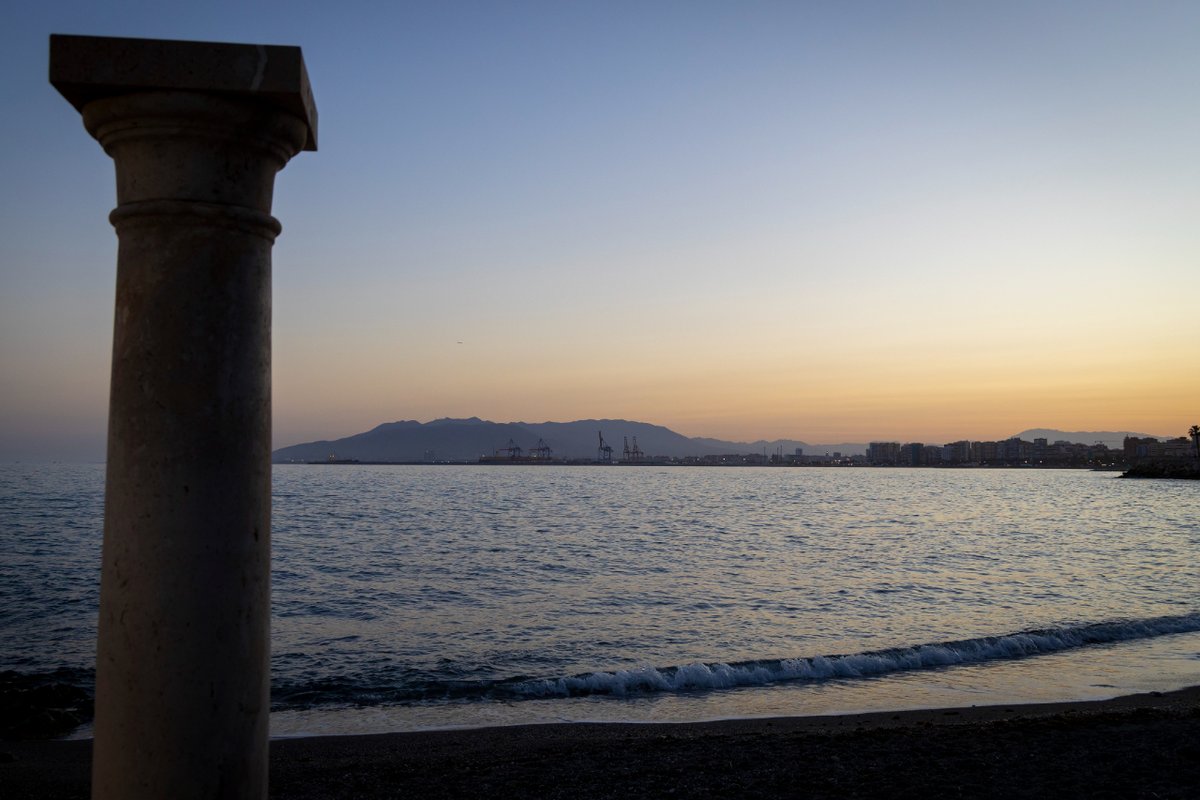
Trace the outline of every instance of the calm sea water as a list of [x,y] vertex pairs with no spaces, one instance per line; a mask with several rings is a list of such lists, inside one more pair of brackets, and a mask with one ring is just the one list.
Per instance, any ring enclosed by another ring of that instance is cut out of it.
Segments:
[[[273,542],[273,733],[283,735],[583,719],[664,721],[1089,698],[1200,684],[1200,485],[1191,482],[1129,481],[1087,471],[296,465],[275,467]],[[40,674],[64,667],[75,682],[89,683],[94,649],[103,491],[102,465],[0,465],[0,668]]]

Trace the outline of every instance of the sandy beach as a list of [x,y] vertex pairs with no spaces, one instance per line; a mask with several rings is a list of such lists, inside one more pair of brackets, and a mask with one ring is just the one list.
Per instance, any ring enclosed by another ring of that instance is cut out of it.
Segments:
[[[283,739],[272,741],[270,796],[280,798],[498,797],[595,798],[666,797],[1035,797],[1200,798],[1200,686],[1175,692],[1136,695],[1099,702],[993,706],[819,717],[734,720],[689,724],[562,724],[354,736]],[[87,798],[91,741],[0,742],[0,796],[7,798]]]

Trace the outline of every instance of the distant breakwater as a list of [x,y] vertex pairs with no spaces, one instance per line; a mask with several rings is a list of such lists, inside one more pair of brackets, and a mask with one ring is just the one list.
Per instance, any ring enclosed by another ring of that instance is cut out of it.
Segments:
[[1156,478],[1187,479],[1196,480],[1200,479],[1200,463],[1194,461],[1157,461],[1145,462],[1136,464],[1122,474],[1123,478]]

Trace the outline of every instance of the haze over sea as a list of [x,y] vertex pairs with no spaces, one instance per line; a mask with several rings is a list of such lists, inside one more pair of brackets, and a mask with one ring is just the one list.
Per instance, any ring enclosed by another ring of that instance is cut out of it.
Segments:
[[[274,735],[374,731],[563,720],[683,720],[1092,698],[1200,684],[1200,508],[1192,482],[1118,480],[1112,473],[1057,470],[776,469],[625,467],[278,465],[274,466],[272,728]],[[102,529],[103,465],[0,465],[0,600],[0,670],[59,675],[85,686],[92,678]]]

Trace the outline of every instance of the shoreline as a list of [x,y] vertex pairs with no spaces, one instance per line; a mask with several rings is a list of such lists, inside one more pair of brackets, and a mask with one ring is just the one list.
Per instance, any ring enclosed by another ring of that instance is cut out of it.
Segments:
[[[978,706],[838,715],[735,719],[682,723],[556,723],[359,735],[309,736],[271,739],[271,798],[524,796],[529,797],[750,797],[928,797],[931,793],[978,797],[1200,797],[1200,685],[1171,692],[1128,695],[1107,700]],[[0,741],[0,792],[7,798],[87,798],[90,768],[91,740]]]

